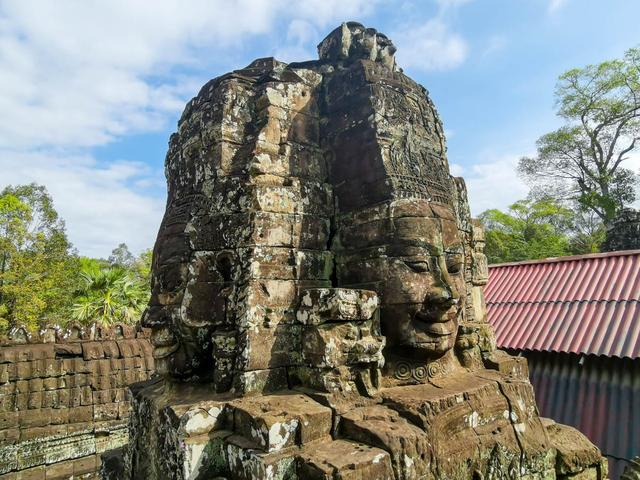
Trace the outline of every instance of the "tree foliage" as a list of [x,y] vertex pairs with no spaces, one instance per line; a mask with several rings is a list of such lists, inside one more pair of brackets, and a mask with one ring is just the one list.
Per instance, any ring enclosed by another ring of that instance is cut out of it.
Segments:
[[562,127],[539,138],[537,142],[537,156],[532,158],[522,158],[519,163],[519,173],[538,191],[562,200],[572,200],[577,202],[585,209],[592,211],[607,225],[613,220],[620,209],[635,200],[638,177],[634,172],[624,166],[630,155],[640,145],[640,48],[627,50],[624,58],[570,70],[560,76],[555,95],[559,109],[557,114],[567,122]]
[[135,256],[130,252],[128,247],[125,243],[121,243],[116,248],[112,250],[111,254],[108,260],[109,264],[122,268],[129,268],[133,266],[136,260]]
[[66,236],[64,223],[60,218],[45,187],[34,184],[6,188],[0,194],[0,330],[14,324],[22,323],[35,330],[40,322],[48,320],[57,321],[65,317],[65,310],[70,304],[77,280],[75,273],[78,267],[77,259]]
[[118,322],[132,323],[138,320],[147,303],[149,296],[149,291],[145,284],[141,283],[132,272],[119,266],[107,267],[101,267],[95,264],[87,264],[81,272],[82,285],[77,294],[72,310],[73,318],[85,323],[99,322],[104,325],[108,325]]
[[599,252],[606,238],[606,230],[601,220],[593,211],[578,207],[574,211],[574,218],[571,232],[570,247],[570,253],[574,254],[595,253]]
[[152,248],[144,250],[138,257],[131,253],[126,243],[121,243],[113,250],[106,264],[113,267],[127,270],[136,283],[146,286],[150,288],[152,253]]
[[108,325],[118,322],[131,323],[139,319],[148,301],[150,293],[151,249],[146,250],[137,257],[130,252],[126,244],[122,243],[113,250],[108,260],[96,259],[83,257],[80,261],[80,273],[81,285],[76,293],[72,310],[72,318],[84,323],[90,323],[97,322]]
[[88,323],[99,322],[107,325],[117,321],[134,322],[139,319],[148,300],[150,287],[151,249],[147,250],[135,257],[124,243],[115,248],[108,260],[80,257],[74,252],[66,235],[64,223],[54,208],[52,200],[45,187],[34,184],[5,188],[0,194],[0,333],[13,325],[23,324],[33,331],[44,323],[54,322],[63,325],[72,319]]
[[485,211],[479,216],[486,229],[486,242],[485,253],[490,263],[499,263],[561,256],[570,254],[570,240],[567,233],[571,226],[574,213],[550,198],[537,199],[529,199],[519,201],[511,205],[506,213],[495,209]]
[[141,252],[139,256],[136,257],[131,268],[132,273],[139,283],[149,291],[151,287],[151,276],[152,254],[153,250],[150,248]]

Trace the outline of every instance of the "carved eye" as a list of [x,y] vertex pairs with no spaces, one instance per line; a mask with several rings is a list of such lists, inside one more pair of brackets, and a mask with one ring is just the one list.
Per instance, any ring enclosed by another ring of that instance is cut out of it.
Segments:
[[448,272],[453,274],[457,274],[462,270],[463,266],[463,258],[461,254],[450,254],[452,255],[447,255],[446,262]]
[[405,261],[405,264],[414,271],[418,273],[424,273],[429,271],[429,266],[428,262],[424,261]]
[[231,258],[227,255],[221,253],[216,260],[216,266],[224,282],[228,282],[232,280],[233,268]]

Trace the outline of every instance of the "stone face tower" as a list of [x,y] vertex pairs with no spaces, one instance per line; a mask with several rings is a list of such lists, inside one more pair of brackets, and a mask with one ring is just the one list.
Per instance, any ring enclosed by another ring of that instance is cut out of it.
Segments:
[[482,291],[487,275],[482,228],[471,219],[463,180],[450,176],[442,125],[426,90],[396,68],[392,41],[374,30],[351,21],[337,28],[318,45],[320,60],[288,64],[265,58],[209,82],[188,105],[171,140],[166,163],[169,199],[154,251],[152,300],[143,322],[151,330],[160,380],[134,385],[131,440],[125,455],[125,478],[332,479],[606,478],[606,462],[581,433],[539,417],[524,360],[496,350],[492,331],[486,322]]
[[625,208],[619,214],[607,231],[605,240],[602,246],[602,251],[606,252],[624,250],[640,249],[640,211],[629,208]]

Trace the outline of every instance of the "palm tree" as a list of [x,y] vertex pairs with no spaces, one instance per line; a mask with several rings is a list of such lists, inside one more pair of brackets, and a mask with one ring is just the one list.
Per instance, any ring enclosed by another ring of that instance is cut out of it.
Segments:
[[138,320],[146,304],[148,297],[147,287],[137,283],[125,269],[117,267],[101,268],[95,265],[87,265],[81,273],[81,286],[72,309],[72,315],[75,319],[85,323],[96,321],[105,325],[109,325],[118,322],[132,323]]

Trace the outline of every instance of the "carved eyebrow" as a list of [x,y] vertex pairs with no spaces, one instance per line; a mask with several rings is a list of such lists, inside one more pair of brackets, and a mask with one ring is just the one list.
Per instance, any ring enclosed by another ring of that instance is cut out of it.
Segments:
[[405,242],[398,242],[390,248],[393,256],[402,256],[423,255],[434,256],[441,255],[444,249],[440,246],[426,243],[422,241],[409,241]]
[[405,255],[407,256],[402,256],[396,257],[397,259],[402,261],[406,263],[429,262],[434,258],[433,256],[429,255]]
[[413,270],[417,272],[429,272],[432,268],[430,258],[424,258],[417,260],[409,260],[407,259],[403,260],[406,265]]

